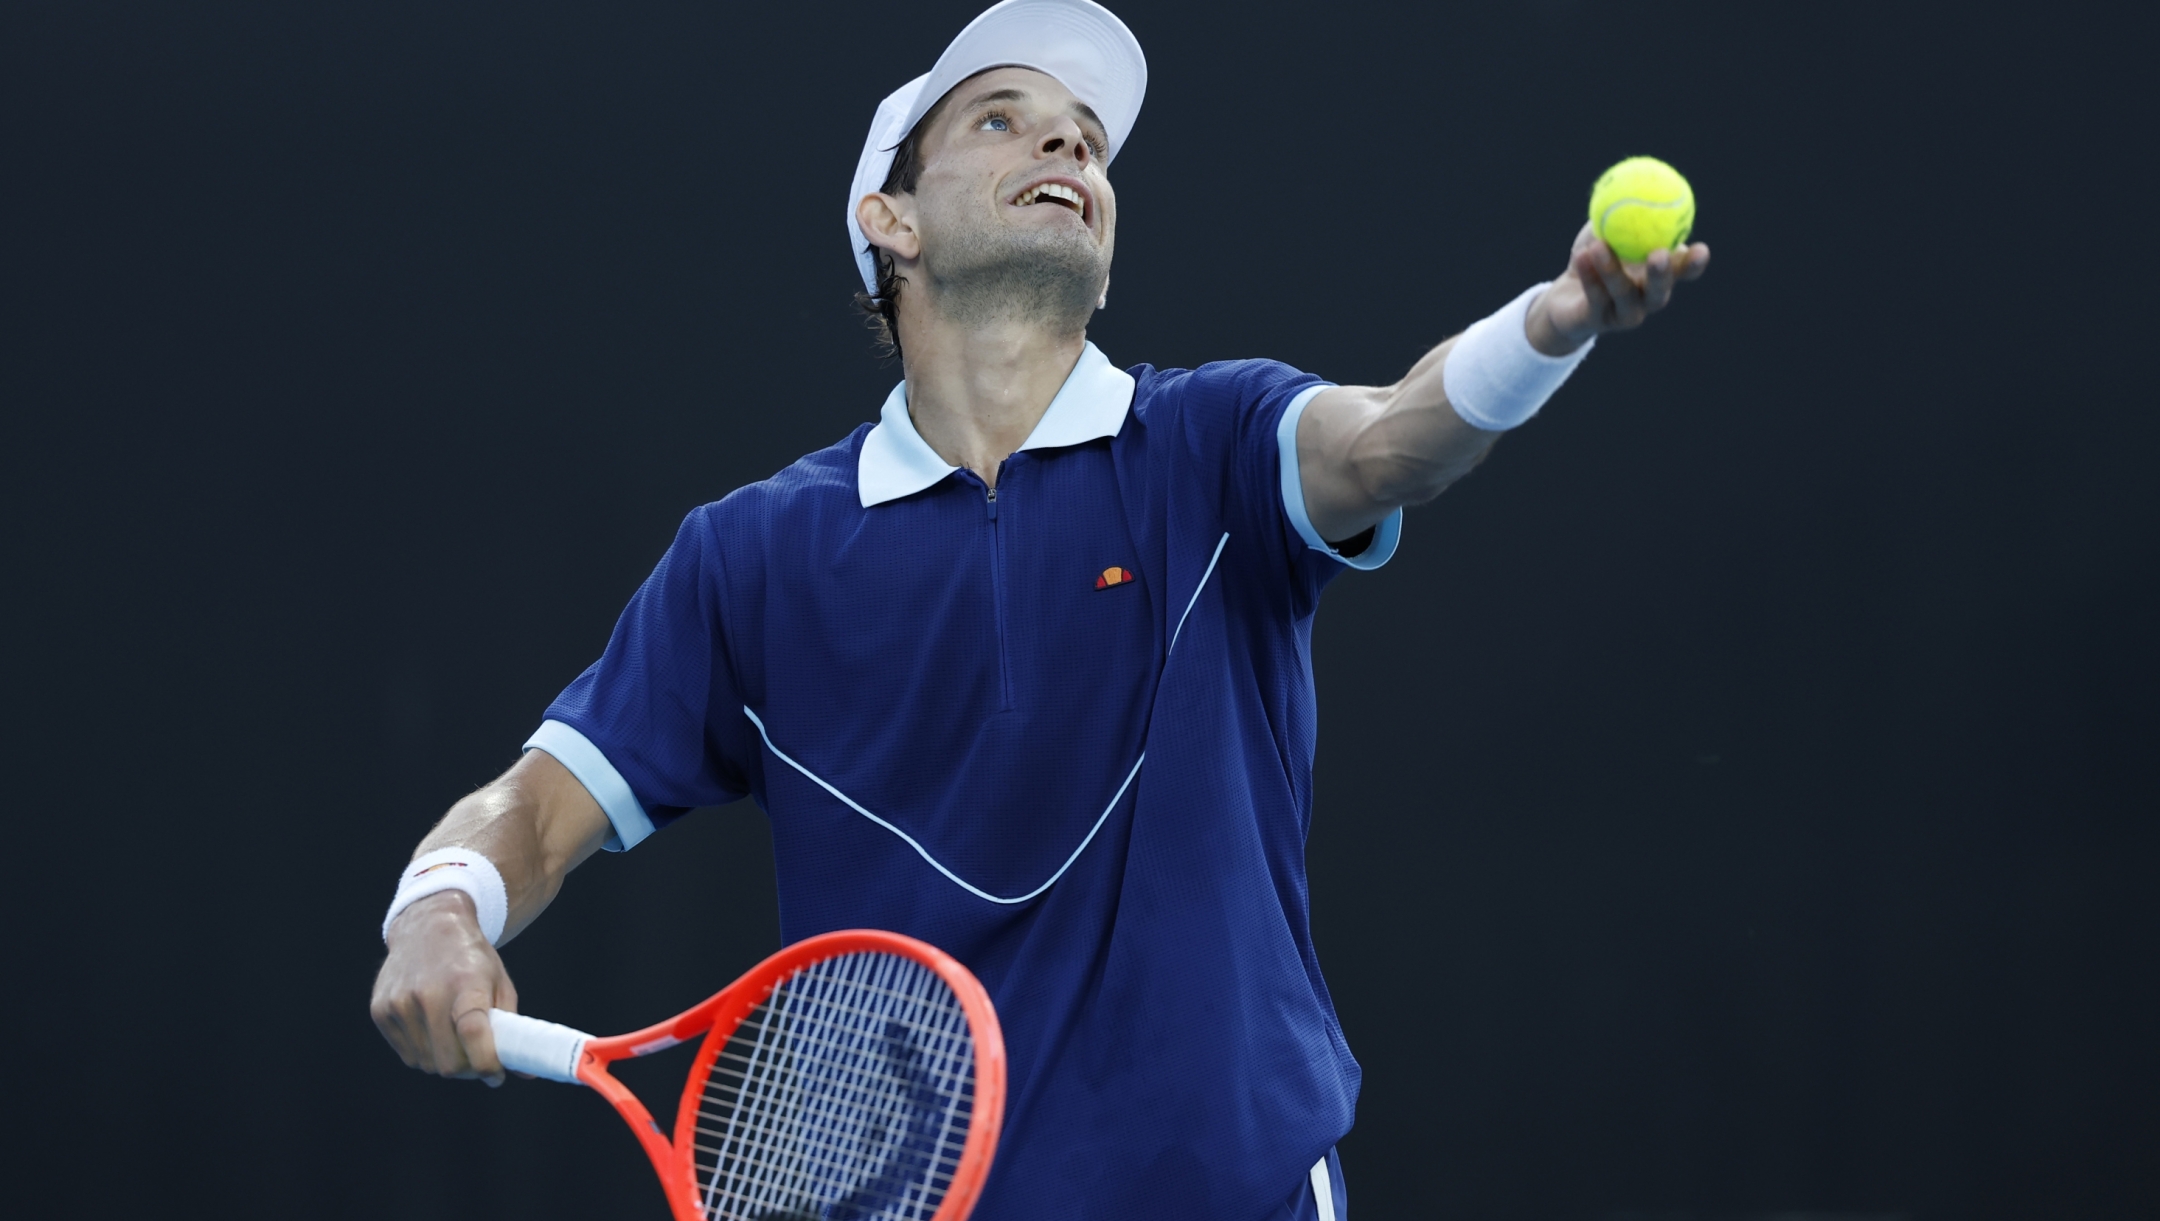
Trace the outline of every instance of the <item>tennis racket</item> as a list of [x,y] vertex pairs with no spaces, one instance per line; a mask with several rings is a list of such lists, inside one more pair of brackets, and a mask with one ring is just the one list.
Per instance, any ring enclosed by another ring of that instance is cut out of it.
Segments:
[[[810,937],[773,955],[726,989],[674,1018],[632,1033],[604,1038],[501,1010],[489,1011],[499,1058],[506,1069],[591,1087],[612,1103],[636,1135],[656,1171],[677,1221],[962,1221],[971,1212],[990,1167],[1001,1125],[1006,1075],[1002,1036],[987,992],[964,966],[930,945],[894,933],[857,930]],[[608,1071],[613,1062],[663,1050],[702,1036],[669,1140],[637,1098]]]

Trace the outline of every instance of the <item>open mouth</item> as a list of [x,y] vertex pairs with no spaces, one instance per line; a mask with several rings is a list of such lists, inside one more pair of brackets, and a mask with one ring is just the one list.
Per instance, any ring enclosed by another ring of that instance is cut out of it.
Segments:
[[1069,186],[1060,183],[1050,182],[1031,187],[1013,200],[1014,205],[1023,207],[1040,204],[1059,205],[1066,207],[1084,220],[1086,219],[1086,204],[1080,192]]

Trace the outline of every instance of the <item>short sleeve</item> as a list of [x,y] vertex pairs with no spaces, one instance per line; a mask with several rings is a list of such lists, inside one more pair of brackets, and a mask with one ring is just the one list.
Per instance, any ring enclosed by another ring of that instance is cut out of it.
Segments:
[[1380,568],[1391,559],[1399,543],[1403,514],[1399,506],[1361,536],[1363,545],[1353,553],[1343,552],[1322,538],[1310,521],[1303,486],[1296,438],[1298,425],[1306,408],[1328,386],[1323,383],[1298,392],[1283,412],[1276,430],[1279,476],[1282,506],[1304,546],[1360,571]]
[[1216,482],[1211,490],[1220,503],[1227,530],[1264,541],[1267,557],[1305,593],[1312,595],[1346,567],[1376,568],[1392,555],[1400,529],[1399,511],[1381,524],[1370,543],[1353,554],[1340,553],[1318,537],[1306,515],[1294,444],[1296,421],[1306,406],[1332,384],[1274,360],[1244,360],[1210,364],[1191,371],[1163,371],[1148,388],[1154,406],[1171,408],[1180,422],[1194,472]]
[[627,847],[692,808],[731,802],[748,792],[743,774],[716,733],[714,711],[731,712],[742,705],[724,635],[725,569],[707,506],[689,514],[665,555],[625,608],[600,659],[566,688],[547,709],[545,723],[526,746],[548,751],[574,773],[606,811],[621,847]]

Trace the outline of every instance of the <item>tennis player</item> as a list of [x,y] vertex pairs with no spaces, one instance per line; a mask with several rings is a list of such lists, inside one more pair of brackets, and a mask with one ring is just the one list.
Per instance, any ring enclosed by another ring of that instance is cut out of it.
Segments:
[[1319,595],[1344,570],[1379,568],[1397,549],[1404,507],[1433,499],[1539,408],[1605,333],[1637,326],[1707,265],[1700,243],[1628,270],[1586,229],[1560,272],[1438,346],[1390,387],[1341,386],[1270,360],[1243,360],[1184,370],[1116,366],[1085,337],[1108,288],[1119,206],[1107,169],[1132,132],[1146,86],[1145,58],[1128,28],[1090,0],[1004,0],[962,30],[934,66],[879,106],[847,196],[846,227],[870,308],[905,370],[873,424],[689,515],[594,664],[564,690],[507,774],[457,803],[420,845],[384,926],[389,951],[373,992],[373,1018],[408,1065],[442,1076],[502,1079],[485,1011],[517,1001],[496,947],[540,915],[572,869],[597,850],[633,848],[688,810],[753,797],[771,820],[785,939],[852,927],[886,928],[937,944],[973,969],[994,996],[1011,1058],[1006,1134],[976,1216],[990,1221],[1347,1219],[1336,1141],[1350,1128],[1359,1084],[1308,934],[1305,858],[1317,721],[1308,642]]

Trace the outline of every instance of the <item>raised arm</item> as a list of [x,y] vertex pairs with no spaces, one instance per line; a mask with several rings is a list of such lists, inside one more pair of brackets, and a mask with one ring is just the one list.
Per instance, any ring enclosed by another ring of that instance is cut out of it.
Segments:
[[[492,1086],[503,1080],[486,1013],[491,1006],[516,1011],[516,993],[496,950],[482,930],[474,900],[461,890],[446,890],[414,901],[396,916],[386,932],[388,953],[374,986],[370,1012],[382,1033],[409,1066],[442,1076],[485,1078]],[[553,899],[568,872],[600,848],[611,828],[602,809],[570,771],[542,750],[529,751],[502,776],[458,802],[416,848],[415,856],[453,846],[487,857],[501,875],[508,902],[504,943],[532,922]]]
[[[1505,429],[1480,427],[1463,417],[1481,418],[1478,403],[1459,405],[1449,401],[1447,365],[1463,335],[1434,347],[1398,383],[1383,387],[1339,386],[1317,395],[1297,425],[1298,460],[1309,519],[1324,540],[1349,540],[1402,506],[1428,502],[1481,461]],[[1673,252],[1657,251],[1639,268],[1624,267],[1587,225],[1577,237],[1566,269],[1522,316],[1523,337],[1540,358],[1568,358],[1600,334],[1632,328],[1669,303],[1676,283],[1698,278],[1708,266],[1710,251],[1701,242]]]

